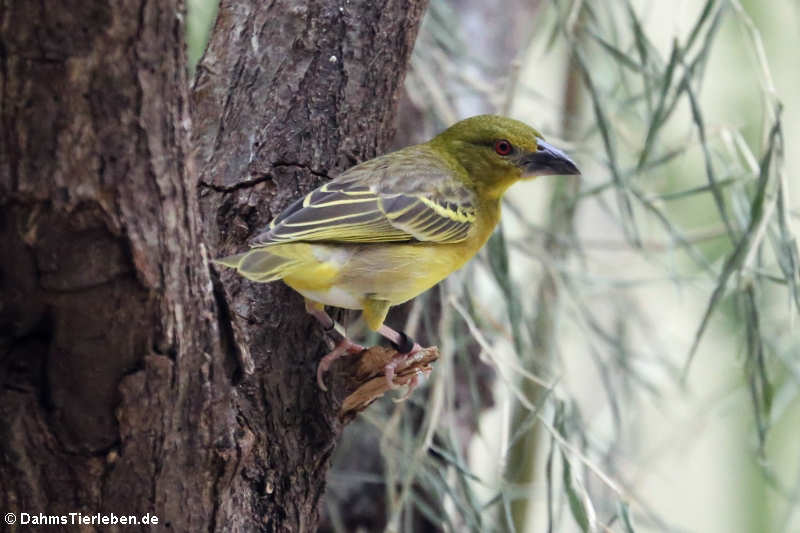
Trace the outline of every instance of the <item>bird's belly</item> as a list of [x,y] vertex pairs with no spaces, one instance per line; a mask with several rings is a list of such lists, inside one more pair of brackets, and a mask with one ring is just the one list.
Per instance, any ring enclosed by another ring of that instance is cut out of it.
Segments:
[[[315,267],[302,269],[306,273],[315,273],[311,275],[288,274],[284,279],[287,284],[305,297],[322,304],[349,309],[362,309],[364,301],[368,299],[385,300],[395,305],[405,302],[428,289],[459,268],[473,255],[474,251],[464,246],[436,244],[336,245],[312,244],[313,256],[320,261]],[[319,275],[320,270],[331,273],[335,271],[336,275]]]
[[343,287],[335,285],[325,290],[309,290],[292,287],[303,296],[313,301],[326,305],[346,309],[363,309],[363,295],[357,295]]
[[407,301],[428,289],[462,266],[469,257],[464,257],[463,250],[450,245],[402,244],[380,246],[364,246],[353,256],[336,283],[352,293],[356,292],[372,299],[386,300],[395,305]]

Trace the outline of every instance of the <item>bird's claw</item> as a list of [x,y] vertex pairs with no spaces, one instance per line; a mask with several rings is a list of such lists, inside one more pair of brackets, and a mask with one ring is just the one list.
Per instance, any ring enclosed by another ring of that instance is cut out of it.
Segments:
[[356,354],[362,352],[365,348],[358,344],[354,343],[345,337],[327,354],[319,362],[316,373],[317,383],[320,389],[327,392],[327,387],[324,382],[323,376],[333,363],[337,359],[346,353],[351,354]]
[[[397,371],[406,368],[410,365],[422,360],[423,355],[422,348],[419,344],[415,343],[407,353],[398,353],[385,365],[384,370],[386,380],[390,389],[397,389],[402,386],[395,384],[395,376]],[[403,401],[407,399],[420,382],[420,376],[426,377],[425,373],[418,369],[417,372],[406,385],[408,388],[407,392],[397,401]]]
[[403,395],[397,398],[393,399],[393,403],[401,403],[407,400],[411,395],[414,390],[426,380],[431,371],[430,367],[424,370],[418,368],[410,379],[406,385],[407,389]]

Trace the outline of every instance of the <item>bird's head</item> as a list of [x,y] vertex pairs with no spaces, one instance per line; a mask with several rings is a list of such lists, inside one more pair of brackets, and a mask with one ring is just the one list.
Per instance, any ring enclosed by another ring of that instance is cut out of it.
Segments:
[[534,129],[519,121],[505,117],[490,115],[481,115],[466,119],[455,124],[430,141],[433,146],[451,156],[466,172],[466,179],[477,188],[494,197],[500,197],[510,185],[520,179],[544,175],[575,175],[580,173],[576,165],[565,153],[544,141],[542,135]]

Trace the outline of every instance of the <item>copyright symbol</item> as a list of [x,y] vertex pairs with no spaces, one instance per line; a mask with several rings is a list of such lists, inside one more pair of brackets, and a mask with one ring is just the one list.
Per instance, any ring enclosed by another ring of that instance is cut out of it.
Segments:
[[14,524],[16,521],[16,516],[13,512],[9,512],[7,513],[6,513],[4,518],[6,523],[10,525]]

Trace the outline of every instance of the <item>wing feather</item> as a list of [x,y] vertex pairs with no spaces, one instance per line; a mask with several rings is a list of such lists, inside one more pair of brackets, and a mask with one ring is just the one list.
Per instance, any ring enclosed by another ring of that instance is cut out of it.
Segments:
[[[422,146],[403,150],[416,159],[380,157],[352,168],[334,180],[325,184],[294,202],[274,219],[267,230],[253,240],[254,247],[286,242],[334,242],[365,243],[423,241],[449,243],[466,240],[475,221],[475,194],[452,178],[452,171]],[[411,165],[409,161],[423,163]]]

